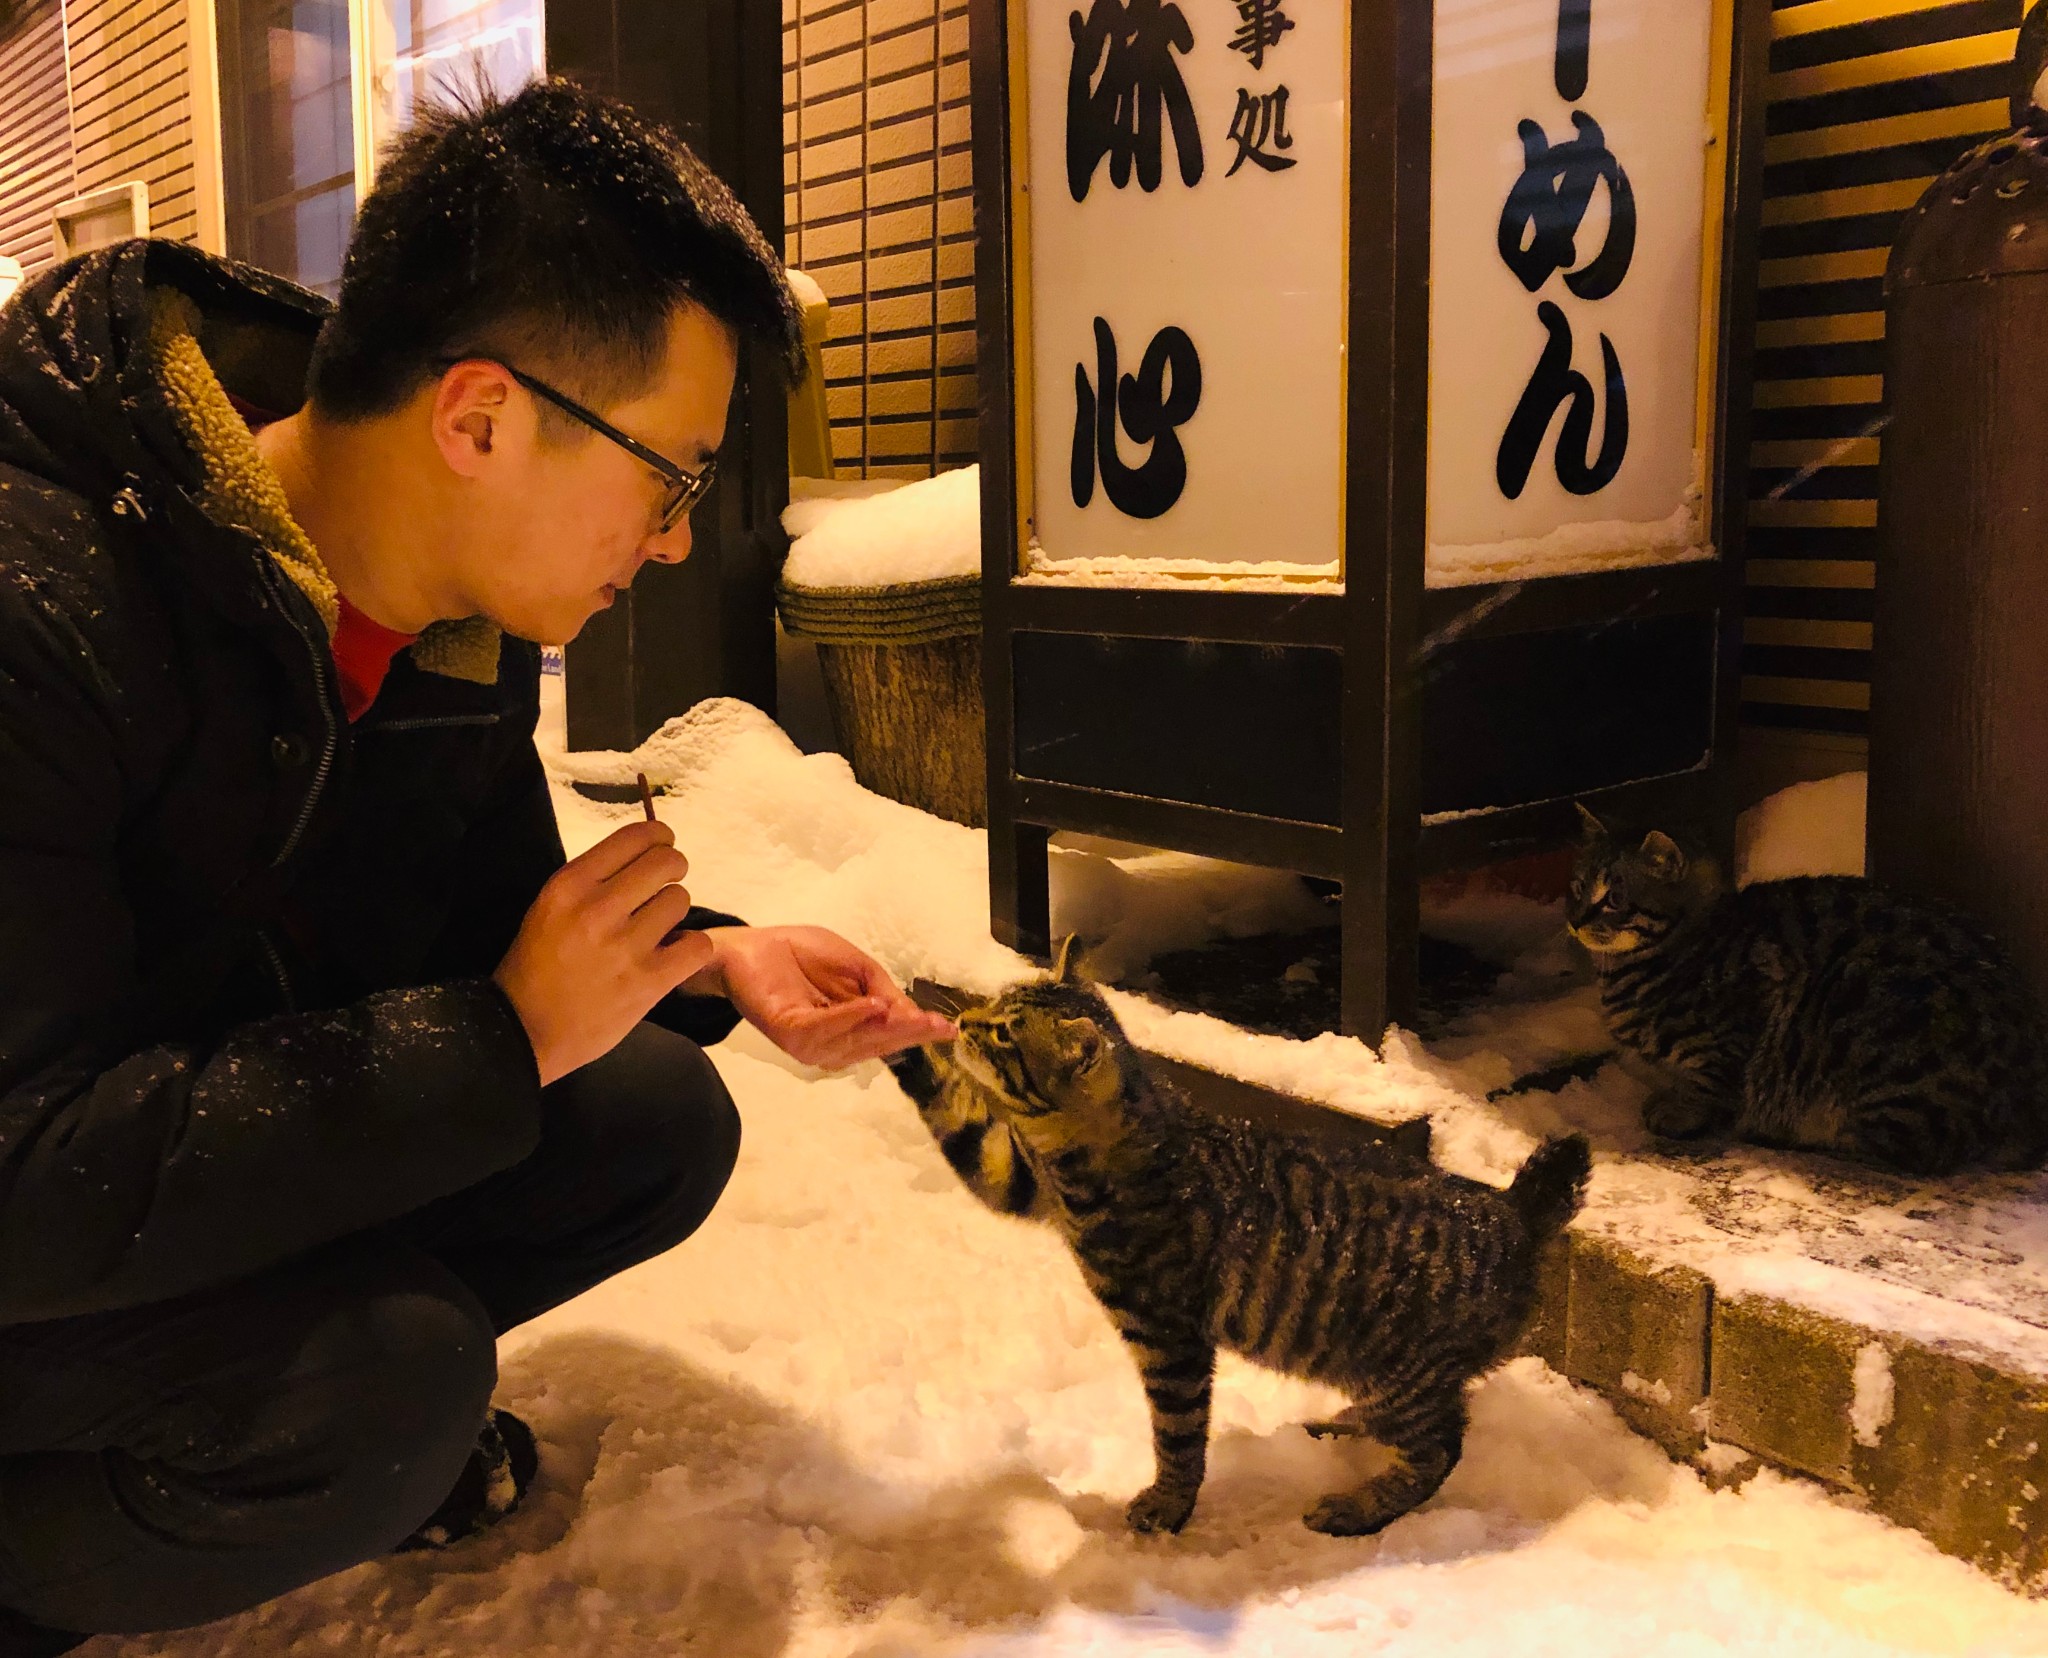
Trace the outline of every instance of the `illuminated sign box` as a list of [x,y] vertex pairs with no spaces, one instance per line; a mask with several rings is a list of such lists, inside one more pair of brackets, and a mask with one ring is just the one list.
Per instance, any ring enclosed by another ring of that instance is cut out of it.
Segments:
[[1044,836],[1075,829],[1317,873],[1344,881],[1346,1027],[1368,1035],[1412,1009],[1418,873],[1552,845],[1572,832],[1572,800],[1732,827],[1726,752],[1735,707],[1739,546],[1767,10],[1754,0],[1448,1],[1356,9],[1338,0],[980,0],[974,12],[993,925],[1009,943],[1045,948]]

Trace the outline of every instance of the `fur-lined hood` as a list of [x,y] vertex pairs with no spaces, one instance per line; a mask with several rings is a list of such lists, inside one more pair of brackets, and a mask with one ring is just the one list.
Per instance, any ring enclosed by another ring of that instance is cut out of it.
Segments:
[[[135,241],[82,256],[36,278],[0,311],[0,461],[44,478],[96,505],[143,511],[175,494],[199,508],[211,522],[249,536],[306,598],[331,636],[338,619],[337,593],[317,550],[293,519],[280,481],[262,458],[229,393],[250,405],[286,415],[300,407],[311,347],[330,308],[323,299],[276,278],[172,242]],[[410,649],[422,670],[485,685],[497,680],[501,636],[493,623],[475,618],[432,625]],[[234,572],[190,570],[204,584],[233,583]]]

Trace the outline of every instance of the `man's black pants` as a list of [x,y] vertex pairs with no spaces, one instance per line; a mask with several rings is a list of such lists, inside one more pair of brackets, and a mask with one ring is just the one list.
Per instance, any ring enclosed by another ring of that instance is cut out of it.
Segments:
[[717,1073],[694,1043],[644,1023],[614,1053],[545,1089],[540,1146],[526,1161],[376,1233],[349,1237],[261,1274],[171,1302],[0,1329],[0,1606],[55,1628],[125,1634],[187,1627],[233,1613],[389,1551],[435,1509],[456,1482],[488,1409],[498,1335],[689,1236],[705,1219],[729,1178],[739,1148],[739,1118]]

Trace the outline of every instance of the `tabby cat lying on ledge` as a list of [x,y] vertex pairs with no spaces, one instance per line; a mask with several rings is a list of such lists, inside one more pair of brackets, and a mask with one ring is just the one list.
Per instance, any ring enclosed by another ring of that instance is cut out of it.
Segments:
[[1178,1531],[1189,1518],[1204,1476],[1214,1354],[1226,1347],[1272,1369],[1334,1385],[1357,1402],[1311,1434],[1372,1437],[1394,1452],[1393,1465],[1358,1490],[1323,1497],[1305,1515],[1309,1527],[1339,1536],[1377,1532],[1433,1495],[1459,1459],[1466,1419],[1464,1385],[1508,1353],[1532,1310],[1537,1254],[1576,1212],[1590,1165],[1586,1140],[1574,1135],[1540,1146],[1506,1191],[1452,1176],[1404,1153],[1363,1141],[1354,1145],[1210,1119],[1149,1074],[1103,999],[1068,971],[1071,942],[1053,982],[1028,984],[961,1016],[959,1042],[900,1054],[889,1062],[956,1172],[990,1208],[1055,1225],[1138,1363],[1153,1416],[1156,1482],[1129,1505],[1128,1522],[1138,1531]]
[[1606,1021],[1621,1045],[1659,1070],[1661,1086],[1644,1104],[1644,1123],[1655,1134],[1676,1138],[1729,1135],[1764,1144],[1823,1151],[1908,1174],[1945,1174],[1964,1167],[2036,1168],[2048,1154],[2048,1049],[2038,1008],[2014,964],[1981,926],[1947,906],[1853,877],[1806,877],[1757,883],[1732,892],[1712,859],[1689,854],[1667,833],[1620,837],[1581,806],[1585,832],[1567,903],[1567,926],[1596,960]]

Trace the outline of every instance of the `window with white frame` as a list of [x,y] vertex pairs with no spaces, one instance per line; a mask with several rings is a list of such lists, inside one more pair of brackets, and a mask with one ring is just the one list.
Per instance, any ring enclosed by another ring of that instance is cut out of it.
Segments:
[[230,253],[331,296],[338,290],[342,259],[357,202],[373,177],[377,153],[389,139],[409,127],[420,107],[484,85],[507,94],[544,72],[543,0],[219,0],[217,17],[228,243]]

